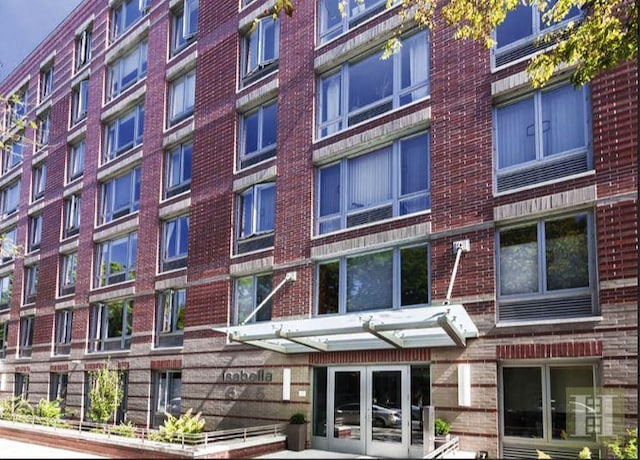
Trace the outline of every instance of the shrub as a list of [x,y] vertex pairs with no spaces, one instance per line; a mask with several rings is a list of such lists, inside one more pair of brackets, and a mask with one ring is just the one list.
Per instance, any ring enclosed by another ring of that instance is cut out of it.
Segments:
[[607,446],[613,454],[615,459],[638,459],[637,448],[637,428],[632,429],[628,429],[626,439],[621,440],[617,436],[614,441],[606,443]]
[[450,433],[450,425],[444,420],[440,418],[436,418],[434,422],[435,435],[438,436],[444,436]]
[[182,435],[190,435],[204,432],[205,421],[201,416],[201,411],[192,416],[193,409],[190,408],[187,412],[178,418],[170,414],[165,413],[166,418],[163,424],[157,432],[150,433],[149,439],[153,441],[168,442],[180,442],[182,439]]
[[4,419],[9,419],[24,420],[28,417],[31,418],[34,414],[34,409],[28,401],[19,396],[11,397],[4,400],[0,401],[0,417]]
[[289,421],[290,424],[304,424],[308,422],[308,421],[305,414],[301,412],[296,412],[290,416]]
[[122,422],[118,425],[110,427],[110,433],[114,435],[130,438],[135,438],[136,426],[130,421]]

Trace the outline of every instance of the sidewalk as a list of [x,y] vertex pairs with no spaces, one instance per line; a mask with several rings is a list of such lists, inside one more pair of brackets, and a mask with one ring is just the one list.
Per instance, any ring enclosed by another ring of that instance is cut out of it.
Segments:
[[94,459],[107,458],[67,449],[62,449],[43,446],[38,444],[16,441],[4,438],[0,438],[0,458],[15,459]]
[[266,459],[371,459],[378,458],[359,454],[353,454],[327,451],[312,449],[308,449],[301,451],[295,451],[285,450],[278,452],[262,455],[253,458]]

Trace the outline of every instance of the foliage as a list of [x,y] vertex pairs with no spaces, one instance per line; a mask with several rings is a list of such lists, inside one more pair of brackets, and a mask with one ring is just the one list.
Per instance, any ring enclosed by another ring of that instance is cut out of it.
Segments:
[[306,414],[301,412],[296,412],[290,416],[289,421],[290,424],[303,424],[308,423],[308,421],[306,417]]
[[27,416],[32,417],[34,414],[34,410],[31,404],[26,400],[20,396],[13,397],[10,397],[4,400],[0,401],[0,417],[7,419],[10,419],[14,416],[22,417]]
[[552,458],[547,454],[544,452],[537,449],[536,448],[537,458],[539,460],[547,460]]
[[582,460],[590,460],[591,458],[591,452],[589,448],[585,446],[578,454],[578,458]]
[[109,429],[110,433],[119,436],[130,438],[134,438],[136,429],[135,425],[130,421],[120,423],[119,425],[113,426]]
[[162,426],[160,426],[159,431],[155,432],[149,434],[149,439],[153,441],[168,442],[178,442],[182,440],[182,435],[190,435],[204,432],[205,420],[201,416],[201,411],[192,416],[193,409],[191,407],[187,412],[178,418],[170,414],[165,412],[166,418]]
[[50,401],[41,398],[34,410],[35,417],[39,417],[39,423],[49,426],[57,426],[61,423],[60,421],[62,414],[62,409],[60,405],[61,400],[57,399]]
[[104,367],[97,371],[92,371],[90,374],[92,381],[92,387],[89,394],[90,402],[90,407],[88,412],[88,416],[92,421],[100,423],[106,423],[112,416],[115,422],[115,414],[123,398],[122,379],[121,372],[116,369],[110,368],[108,360]]
[[448,422],[441,418],[436,418],[434,422],[434,428],[436,437],[437,436],[444,436],[450,433],[450,426]]
[[606,443],[606,445],[613,454],[615,459],[638,459],[637,444],[637,435],[638,431],[635,427],[634,429],[627,430],[627,434],[626,438],[622,440],[618,437],[617,437],[611,442]]
[[[434,31],[434,24],[441,22],[454,29],[454,38],[459,39],[470,39],[481,43],[488,48],[494,47],[493,30],[505,20],[507,14],[521,4],[536,5],[542,14],[542,19],[546,26],[562,21],[569,13],[572,7],[582,8],[586,13],[582,19],[568,22],[564,29],[568,32],[556,46],[550,46],[560,38],[561,31],[548,32],[542,39],[550,45],[546,50],[532,58],[527,69],[535,88],[543,86],[562,63],[572,66],[570,80],[577,86],[591,80],[600,73],[613,68],[622,63],[636,58],[638,50],[638,6],[634,0],[558,0],[554,3],[546,0],[386,0],[387,9],[400,4],[398,15],[402,18],[402,24],[394,37],[385,44],[385,57],[396,51],[400,48],[399,36],[405,26],[414,23]],[[293,0],[277,0],[268,12],[276,16],[283,12],[291,16],[294,10]],[[340,8],[343,13],[346,0],[341,0]]]

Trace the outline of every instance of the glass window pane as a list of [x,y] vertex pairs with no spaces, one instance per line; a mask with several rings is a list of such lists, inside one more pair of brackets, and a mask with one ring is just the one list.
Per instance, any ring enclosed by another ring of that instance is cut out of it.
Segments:
[[335,164],[335,165],[323,168],[319,171],[320,191],[320,205],[319,216],[325,216],[335,214],[340,212],[340,164]]
[[259,202],[257,204],[258,208],[257,211],[258,215],[257,230],[259,232],[268,232],[274,230],[275,220],[275,186],[272,185],[267,187],[262,187],[257,190],[259,191],[258,198]]
[[554,366],[550,368],[551,411],[552,417],[551,434],[553,439],[575,440],[575,428],[570,421],[580,414],[594,418],[599,411],[599,407],[595,407],[593,400],[594,393],[593,368],[589,366],[582,367],[572,366],[562,367]]
[[392,251],[387,251],[347,259],[347,311],[352,312],[392,308],[392,294],[393,274]]
[[585,111],[584,102],[584,94],[581,88],[576,90],[571,84],[556,89],[542,93],[542,116],[543,150],[545,156],[564,152],[581,147],[585,148],[585,128],[584,115]]
[[532,293],[538,292],[538,259],[537,226],[532,226],[504,231],[499,233],[500,243],[500,295]]
[[247,155],[258,150],[258,126],[259,128],[258,119],[258,112],[254,113],[245,117],[244,128],[244,151],[245,155]]
[[242,198],[242,207],[241,226],[242,232],[241,237],[247,237],[253,234],[253,189],[251,189],[245,193]]
[[131,145],[134,143],[135,135],[135,117],[131,115],[119,121],[118,132],[118,140],[117,151]]
[[405,140],[401,142],[401,195],[405,195],[417,192],[428,190],[429,170],[428,141],[428,135],[425,134]]
[[109,304],[108,311],[108,320],[107,337],[112,338],[121,337],[123,331],[122,327],[123,317],[122,319],[123,311],[123,304],[120,302]]
[[403,40],[401,50],[401,88],[403,89],[422,85],[421,88],[411,92],[411,98],[407,102],[416,100],[428,96],[428,87],[427,85],[429,77],[429,52],[428,35],[425,33],[420,33]]
[[[381,51],[370,57],[350,66],[348,70],[349,86],[349,112],[351,112],[388,97],[392,95],[393,91],[393,59],[381,59]],[[370,77],[375,74],[375,78]]]
[[533,96],[526,99],[497,109],[496,116],[497,120],[498,168],[504,168],[530,161],[535,160],[535,136],[534,103]]
[[191,179],[192,159],[192,145],[190,144],[183,147],[182,158],[182,181],[188,181]]
[[339,309],[339,267],[340,265],[338,261],[333,262],[318,264],[318,315],[327,314],[338,313]]
[[278,21],[266,19],[262,21],[264,33],[262,39],[264,40],[262,54],[263,62],[269,62],[278,58]]
[[588,220],[586,214],[564,219],[545,222],[545,232],[547,283],[547,290],[569,289],[589,286],[588,234],[587,229]]
[[189,221],[188,217],[183,217],[179,219],[180,229],[180,236],[178,250],[178,255],[186,255],[188,252],[188,245],[189,225]]
[[506,19],[496,29],[496,33],[497,47],[499,48],[529,36],[533,35],[533,25],[532,18],[533,10],[531,6],[518,3],[517,7],[508,13]]
[[365,155],[349,161],[348,165],[349,171],[349,201],[348,208],[352,210],[354,209],[371,207],[391,199],[391,149],[384,149],[377,152]]
[[429,299],[428,278],[428,247],[416,247],[414,248],[406,248],[401,250],[401,306],[405,306],[421,304],[427,304]]
[[[256,300],[254,308],[258,307],[272,291],[272,275],[264,275],[262,276],[258,276],[256,282],[257,285]],[[255,321],[267,321],[271,320],[272,306],[271,298],[258,312],[255,317]]]
[[246,277],[236,280],[236,298],[237,320],[238,324],[245,320],[250,313],[254,310],[253,281],[253,277]]
[[503,406],[504,436],[514,436],[528,438],[543,438],[542,383],[542,369],[537,367],[504,367],[503,372],[503,394],[504,402]]
[[276,144],[277,130],[277,116],[278,104],[273,104],[262,109],[262,140],[261,147],[265,148]]

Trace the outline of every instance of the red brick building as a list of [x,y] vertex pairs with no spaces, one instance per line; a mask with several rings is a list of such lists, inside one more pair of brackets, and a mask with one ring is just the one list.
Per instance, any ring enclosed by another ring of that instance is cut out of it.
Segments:
[[422,414],[425,405],[450,424],[463,449],[507,457],[534,456],[536,447],[555,457],[573,457],[586,444],[596,453],[602,437],[637,424],[637,260],[638,74],[634,63],[623,65],[578,89],[568,83],[567,69],[558,72],[543,90],[532,89],[525,70],[527,57],[536,52],[535,38],[546,31],[533,8],[523,7],[496,31],[497,46],[490,51],[476,43],[456,40],[440,23],[432,33],[405,26],[400,51],[381,61],[381,47],[401,23],[395,10],[385,10],[383,1],[352,2],[341,16],[335,0],[300,1],[292,18],[265,17],[266,1],[202,2],[195,0],[86,0],[0,84],[0,94],[21,96],[25,104],[11,103],[4,118],[6,139],[22,130],[12,117],[35,120],[41,129],[22,132],[31,142],[11,143],[2,154],[0,233],[5,234],[0,269],[1,397],[23,394],[31,401],[62,397],[67,408],[85,418],[90,371],[110,360],[124,371],[125,397],[118,416],[144,426],[157,426],[167,412],[202,411],[209,430],[284,422],[296,410],[307,413],[312,447],[404,458],[423,455]]

